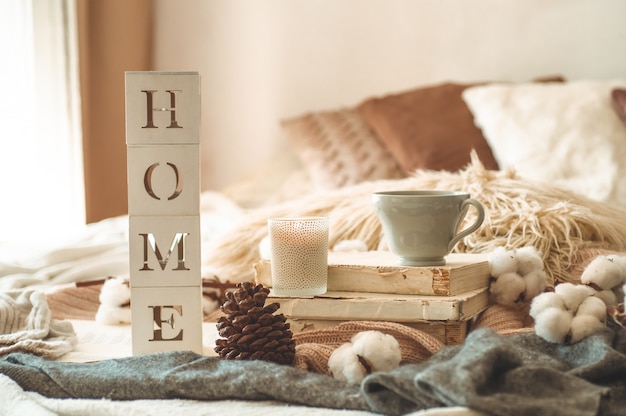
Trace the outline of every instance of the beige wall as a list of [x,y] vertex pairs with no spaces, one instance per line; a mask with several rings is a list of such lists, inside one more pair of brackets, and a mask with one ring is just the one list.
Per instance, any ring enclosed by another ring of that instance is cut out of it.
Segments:
[[86,218],[88,223],[127,213],[127,194],[124,72],[128,70],[149,70],[151,64],[152,0],[109,0],[103,1],[79,0],[77,4],[83,124],[83,136]]
[[270,154],[280,137],[278,119],[307,111],[354,104],[366,97],[444,80],[479,80],[492,79],[521,81],[541,75],[561,73],[569,78],[610,78],[626,75],[626,56],[623,52],[626,41],[626,3],[622,0],[352,0],[192,0],[182,1],[155,0],[155,70],[198,70],[202,78],[202,103],[203,189],[219,188],[249,171]]

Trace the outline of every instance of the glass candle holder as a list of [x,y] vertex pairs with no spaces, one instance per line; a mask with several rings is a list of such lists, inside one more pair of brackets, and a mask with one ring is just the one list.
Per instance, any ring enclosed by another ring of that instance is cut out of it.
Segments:
[[322,294],[327,291],[328,270],[328,247],[329,221],[327,217],[298,217],[294,218],[274,218],[268,219],[268,227],[271,250],[272,293],[279,296],[312,296]]

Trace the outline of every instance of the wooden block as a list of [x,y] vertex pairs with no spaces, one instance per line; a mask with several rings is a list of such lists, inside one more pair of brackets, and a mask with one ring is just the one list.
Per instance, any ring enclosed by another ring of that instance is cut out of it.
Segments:
[[312,297],[282,297],[273,295],[271,291],[267,302],[277,302],[281,305],[277,313],[282,313],[288,318],[310,319],[317,320],[368,320],[398,322],[437,321],[462,321],[470,319],[488,307],[490,302],[488,288],[484,288],[459,295],[449,296],[406,295],[358,292],[330,292]]
[[199,215],[200,174],[199,169],[199,145],[130,145],[127,150],[128,172],[128,203],[129,215]]
[[[490,274],[486,255],[476,254],[453,253],[446,257],[446,266],[421,267],[403,266],[397,264],[397,257],[388,251],[350,252],[331,252],[328,257],[328,280],[327,287],[329,291],[351,291],[377,293],[406,294],[444,296],[450,296],[488,287]],[[269,260],[262,260],[254,265],[256,282],[268,287],[272,287],[271,274],[271,264]]]
[[130,279],[132,287],[177,286],[201,286],[200,222],[199,216],[129,216],[129,237]]
[[197,72],[131,72],[126,72],[126,139],[128,144],[199,144],[200,104],[200,78]]
[[[424,332],[437,338],[447,345],[453,345],[463,343],[468,332],[469,320],[462,321],[429,321],[401,322],[401,324]],[[333,327],[343,322],[347,322],[347,320],[316,320],[297,318],[288,318],[287,320],[293,333],[324,329]]]
[[199,143],[200,97],[199,75],[195,72],[126,72],[126,136],[128,152],[129,214],[129,249],[133,350],[134,354],[176,350],[191,350],[202,354],[202,329],[199,196],[200,192]]
[[189,350],[202,354],[202,324],[201,287],[131,287],[131,299],[132,347],[133,355],[176,350]]

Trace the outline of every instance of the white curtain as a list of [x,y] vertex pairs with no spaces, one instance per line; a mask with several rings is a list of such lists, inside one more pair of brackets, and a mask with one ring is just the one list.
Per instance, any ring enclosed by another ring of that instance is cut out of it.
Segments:
[[78,65],[75,0],[0,0],[0,49],[2,53],[0,64],[0,145],[0,242],[20,240],[34,242],[68,234],[85,223],[84,194]]

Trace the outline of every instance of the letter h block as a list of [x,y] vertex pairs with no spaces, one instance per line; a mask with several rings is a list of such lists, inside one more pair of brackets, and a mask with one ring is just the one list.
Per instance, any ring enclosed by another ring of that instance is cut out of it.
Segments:
[[178,350],[202,351],[201,249],[199,196],[200,192],[199,131],[200,107],[200,80],[197,72],[126,72],[126,121],[129,229],[129,254],[131,297],[132,340],[133,354]]

